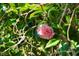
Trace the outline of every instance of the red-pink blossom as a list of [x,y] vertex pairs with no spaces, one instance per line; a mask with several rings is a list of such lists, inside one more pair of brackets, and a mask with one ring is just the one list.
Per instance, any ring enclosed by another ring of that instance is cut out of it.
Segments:
[[43,25],[38,26],[37,30],[37,34],[41,37],[39,38],[47,39],[51,39],[55,34],[52,28],[46,24],[41,24]]

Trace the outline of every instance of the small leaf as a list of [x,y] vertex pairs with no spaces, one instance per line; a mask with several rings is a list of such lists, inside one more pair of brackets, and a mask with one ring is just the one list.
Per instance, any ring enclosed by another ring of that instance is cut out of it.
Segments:
[[53,39],[51,40],[47,43],[45,48],[49,48],[57,45],[60,41],[61,40]]
[[16,25],[16,19],[10,19],[11,25]]
[[77,44],[78,43],[73,40],[71,40],[71,48],[74,49],[76,48]]
[[15,44],[15,42],[14,41],[10,41],[8,42],[7,42],[6,46],[11,46]]
[[29,18],[35,17],[36,16],[40,16],[42,12],[43,11],[36,11],[32,13],[31,13]]
[[66,20],[69,25],[70,20],[70,16],[66,16]]
[[4,43],[3,45],[0,45],[0,50],[1,48],[5,48],[5,47]]
[[64,42],[61,42],[59,45],[59,49],[58,47],[60,55],[64,56],[68,55],[68,52],[66,51],[69,51],[70,47],[68,43]]
[[60,42],[61,48],[59,45],[59,50],[63,52],[69,51],[68,50],[70,47],[68,43],[63,43],[65,42],[61,43]]

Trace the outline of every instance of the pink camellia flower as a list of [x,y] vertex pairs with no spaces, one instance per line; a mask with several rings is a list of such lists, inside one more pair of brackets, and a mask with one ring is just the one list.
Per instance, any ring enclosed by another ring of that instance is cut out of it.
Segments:
[[46,24],[41,24],[43,25],[38,26],[37,30],[37,34],[41,37],[39,38],[47,39],[51,39],[55,34],[52,28]]

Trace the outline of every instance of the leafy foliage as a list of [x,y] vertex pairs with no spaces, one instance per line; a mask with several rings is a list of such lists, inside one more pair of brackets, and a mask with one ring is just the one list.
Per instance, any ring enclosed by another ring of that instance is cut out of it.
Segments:
[[[25,4],[21,3],[11,3],[7,4],[1,3],[0,6],[0,55],[2,56],[6,55],[7,56],[22,56],[26,55],[29,56],[33,56],[37,55],[35,56],[41,55],[39,56],[43,55],[48,56],[48,55],[53,56],[60,55],[64,56],[71,55],[79,55],[79,14],[78,16],[79,12],[79,5],[77,4],[39,4],[23,3]],[[48,23],[47,24],[54,29],[55,34],[54,38],[52,38],[49,40],[41,39],[37,33],[36,30],[38,26],[39,25],[44,23]]]

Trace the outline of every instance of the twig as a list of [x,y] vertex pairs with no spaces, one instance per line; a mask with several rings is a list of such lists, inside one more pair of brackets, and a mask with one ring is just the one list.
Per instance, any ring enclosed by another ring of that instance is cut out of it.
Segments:
[[30,14],[35,10],[30,10],[29,12],[25,13],[25,22],[26,20],[29,15]]
[[70,40],[69,35],[69,31],[71,24],[74,14],[75,11],[78,7],[79,9],[79,5],[75,8],[74,9],[70,19],[69,25],[67,31],[67,38],[69,42]]
[[69,25],[67,29],[67,40],[70,41],[69,35],[69,31],[71,24],[72,20],[74,15],[75,9],[74,9],[70,19]]
[[24,56],[27,56],[25,52],[25,50],[22,46],[22,49]]
[[[22,33],[17,34],[19,35],[23,34],[23,36],[19,36],[18,38],[21,38],[19,42],[18,42],[14,45],[8,48],[1,53],[3,53],[7,51],[11,48],[15,48],[17,46],[23,41],[24,41],[25,37],[25,34],[30,30],[36,27],[36,26],[33,27]],[[32,45],[29,43],[28,43],[28,44]],[[34,47],[33,44],[32,46]]]
[[3,53],[7,51],[11,48],[14,48],[22,42],[25,38],[25,36],[21,36],[20,38],[21,38],[19,42],[5,50],[3,50],[5,51],[1,53]]
[[12,47],[10,47],[9,48],[5,50],[0,54],[4,53],[10,49]]
[[0,18],[0,22],[1,21],[3,17],[4,17],[6,13],[4,13],[2,17]]
[[43,13],[44,20],[47,20],[47,13],[45,9],[44,11],[44,6],[43,8],[44,4],[40,4],[41,8],[43,12]]
[[24,41],[25,37],[24,35],[19,37],[21,38],[20,41],[18,43],[12,46],[13,47],[15,48],[17,46],[23,41]]
[[34,12],[34,9],[35,9],[40,6],[37,6],[31,10],[23,14],[21,14],[21,16],[25,15],[25,19],[24,19],[26,23],[26,20],[29,15],[30,14]]
[[30,28],[26,31],[23,33],[25,34],[32,29],[33,29],[37,26],[34,26]]
[[66,4],[63,12],[59,22],[59,26],[60,26],[63,18],[66,12],[66,11],[68,4]]

